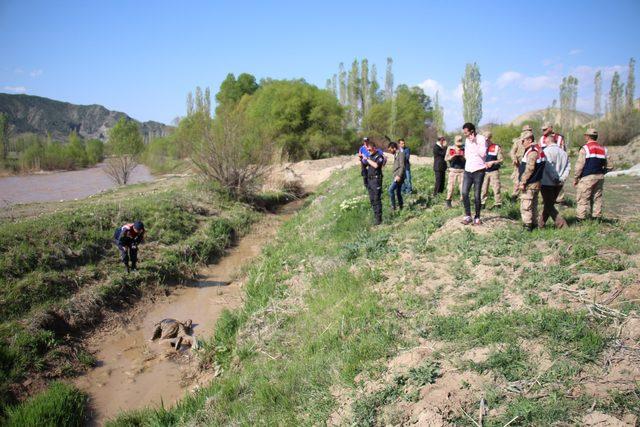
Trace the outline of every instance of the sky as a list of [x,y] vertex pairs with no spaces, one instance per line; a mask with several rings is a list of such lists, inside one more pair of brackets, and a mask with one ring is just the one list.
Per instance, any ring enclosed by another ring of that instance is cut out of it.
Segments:
[[593,80],[596,70],[603,70],[603,93],[608,93],[611,77],[618,70],[626,83],[629,58],[640,59],[640,0],[526,1],[320,1],[216,1],[70,0],[64,1],[0,0],[0,92],[32,94],[79,104],[101,104],[110,109],[122,111],[139,120],[153,120],[170,123],[175,117],[185,115],[185,95],[197,86],[211,87],[214,94],[227,74],[247,72],[259,78],[291,79],[301,78],[322,88],[343,61],[347,67],[355,59],[366,58],[377,65],[379,82],[382,87],[387,57],[393,57],[395,84],[419,85],[432,97],[438,90],[445,112],[445,123],[449,130],[462,126],[461,80],[466,63],[477,62],[482,76],[484,122],[507,122],[524,112],[547,107],[557,97],[561,77],[571,74],[579,79],[577,109],[593,113]]

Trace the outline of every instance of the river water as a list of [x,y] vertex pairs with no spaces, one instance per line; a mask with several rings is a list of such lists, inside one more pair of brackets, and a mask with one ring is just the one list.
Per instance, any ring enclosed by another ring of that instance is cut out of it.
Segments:
[[97,367],[76,380],[76,385],[89,394],[91,425],[100,425],[122,411],[146,407],[171,406],[196,384],[205,384],[214,378],[211,372],[198,373],[198,378],[190,378],[196,370],[197,358],[188,356],[191,349],[177,352],[166,343],[149,342],[154,329],[154,324],[165,318],[172,318],[182,321],[189,319],[193,321],[194,335],[201,340],[211,337],[217,321],[224,309],[238,308],[242,302],[242,290],[236,278],[241,269],[257,256],[278,230],[280,224],[302,206],[302,200],[287,204],[276,214],[272,214],[254,226],[251,233],[243,238],[216,264],[209,265],[200,271],[198,279],[189,286],[178,288],[169,296],[158,299],[131,316],[123,326],[115,331],[106,331],[93,337],[90,347],[97,360]]
[[[0,209],[15,204],[81,199],[117,186],[107,175],[103,170],[105,164],[99,164],[95,167],[80,170],[5,177],[0,178]],[[149,182],[155,180],[145,165],[138,165],[133,171],[130,183]]]

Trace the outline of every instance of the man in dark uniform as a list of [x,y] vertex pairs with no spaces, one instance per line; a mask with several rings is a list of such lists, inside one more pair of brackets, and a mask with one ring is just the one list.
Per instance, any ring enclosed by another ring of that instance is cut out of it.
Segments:
[[366,162],[366,170],[367,188],[371,205],[373,210],[375,219],[373,224],[378,225],[382,223],[382,206],[381,199],[383,174],[382,173],[382,168],[385,162],[384,155],[376,149],[375,145],[371,144],[367,147],[369,152],[369,156],[363,158]]
[[447,148],[446,138],[443,136],[439,136],[433,148],[433,166],[435,177],[434,195],[436,195],[443,192],[445,187],[445,177],[447,166],[445,159]]
[[124,264],[128,273],[130,270],[129,261],[131,261],[131,269],[135,271],[137,268],[137,245],[143,241],[145,230],[144,225],[140,220],[133,223],[129,223],[117,228],[114,233],[114,237],[115,243],[120,252],[121,260]]

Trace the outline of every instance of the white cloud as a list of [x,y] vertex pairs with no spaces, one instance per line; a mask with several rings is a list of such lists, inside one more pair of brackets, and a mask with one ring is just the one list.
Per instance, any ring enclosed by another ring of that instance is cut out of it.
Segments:
[[37,69],[33,70],[28,74],[32,77],[37,77],[43,74],[43,70],[41,69]]
[[557,77],[548,75],[538,75],[540,76],[527,77],[522,80],[520,87],[525,90],[530,91],[538,91],[546,89],[553,89],[557,88],[559,83]]
[[439,92],[439,96],[443,99],[446,95],[444,87],[440,83],[435,80],[431,79],[426,79],[421,83],[417,85],[423,89],[426,94],[433,98],[435,97],[436,92]]
[[568,54],[571,55],[577,55],[583,52],[583,50],[581,49],[576,48],[571,50],[570,50]]
[[19,93],[23,93],[27,92],[27,88],[23,86],[5,86],[4,85],[3,90],[10,92]]
[[497,87],[501,90],[512,83],[519,81],[525,77],[521,73],[514,71],[506,71],[499,76],[496,82]]

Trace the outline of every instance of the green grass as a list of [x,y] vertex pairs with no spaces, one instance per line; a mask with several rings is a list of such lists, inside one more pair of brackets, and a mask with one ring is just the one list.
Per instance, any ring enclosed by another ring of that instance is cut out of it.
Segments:
[[[75,204],[73,209],[43,214],[37,217],[0,222],[0,343],[0,407],[16,403],[17,395],[11,385],[22,382],[28,375],[38,375],[60,366],[67,374],[91,366],[95,363],[91,355],[81,348],[74,352],[57,352],[57,347],[66,340],[65,336],[95,322],[103,310],[113,309],[155,287],[168,285],[191,278],[199,265],[219,258],[236,237],[242,235],[259,216],[250,206],[232,201],[209,191],[201,185],[185,182],[161,190],[143,191],[126,196],[126,201],[112,202],[109,197],[98,197]],[[139,272],[127,276],[112,242],[115,227],[135,219],[144,220],[147,230],[146,242],[140,246]],[[69,298],[87,287],[91,289],[92,304],[76,307]],[[69,324],[65,313],[73,313],[74,324]],[[62,313],[51,318],[51,312]]]
[[45,426],[49,427],[66,426],[82,426],[86,423],[85,412],[87,399],[86,395],[69,385],[58,382],[52,384],[46,391],[31,398],[22,404],[8,409],[3,424],[8,427]]

